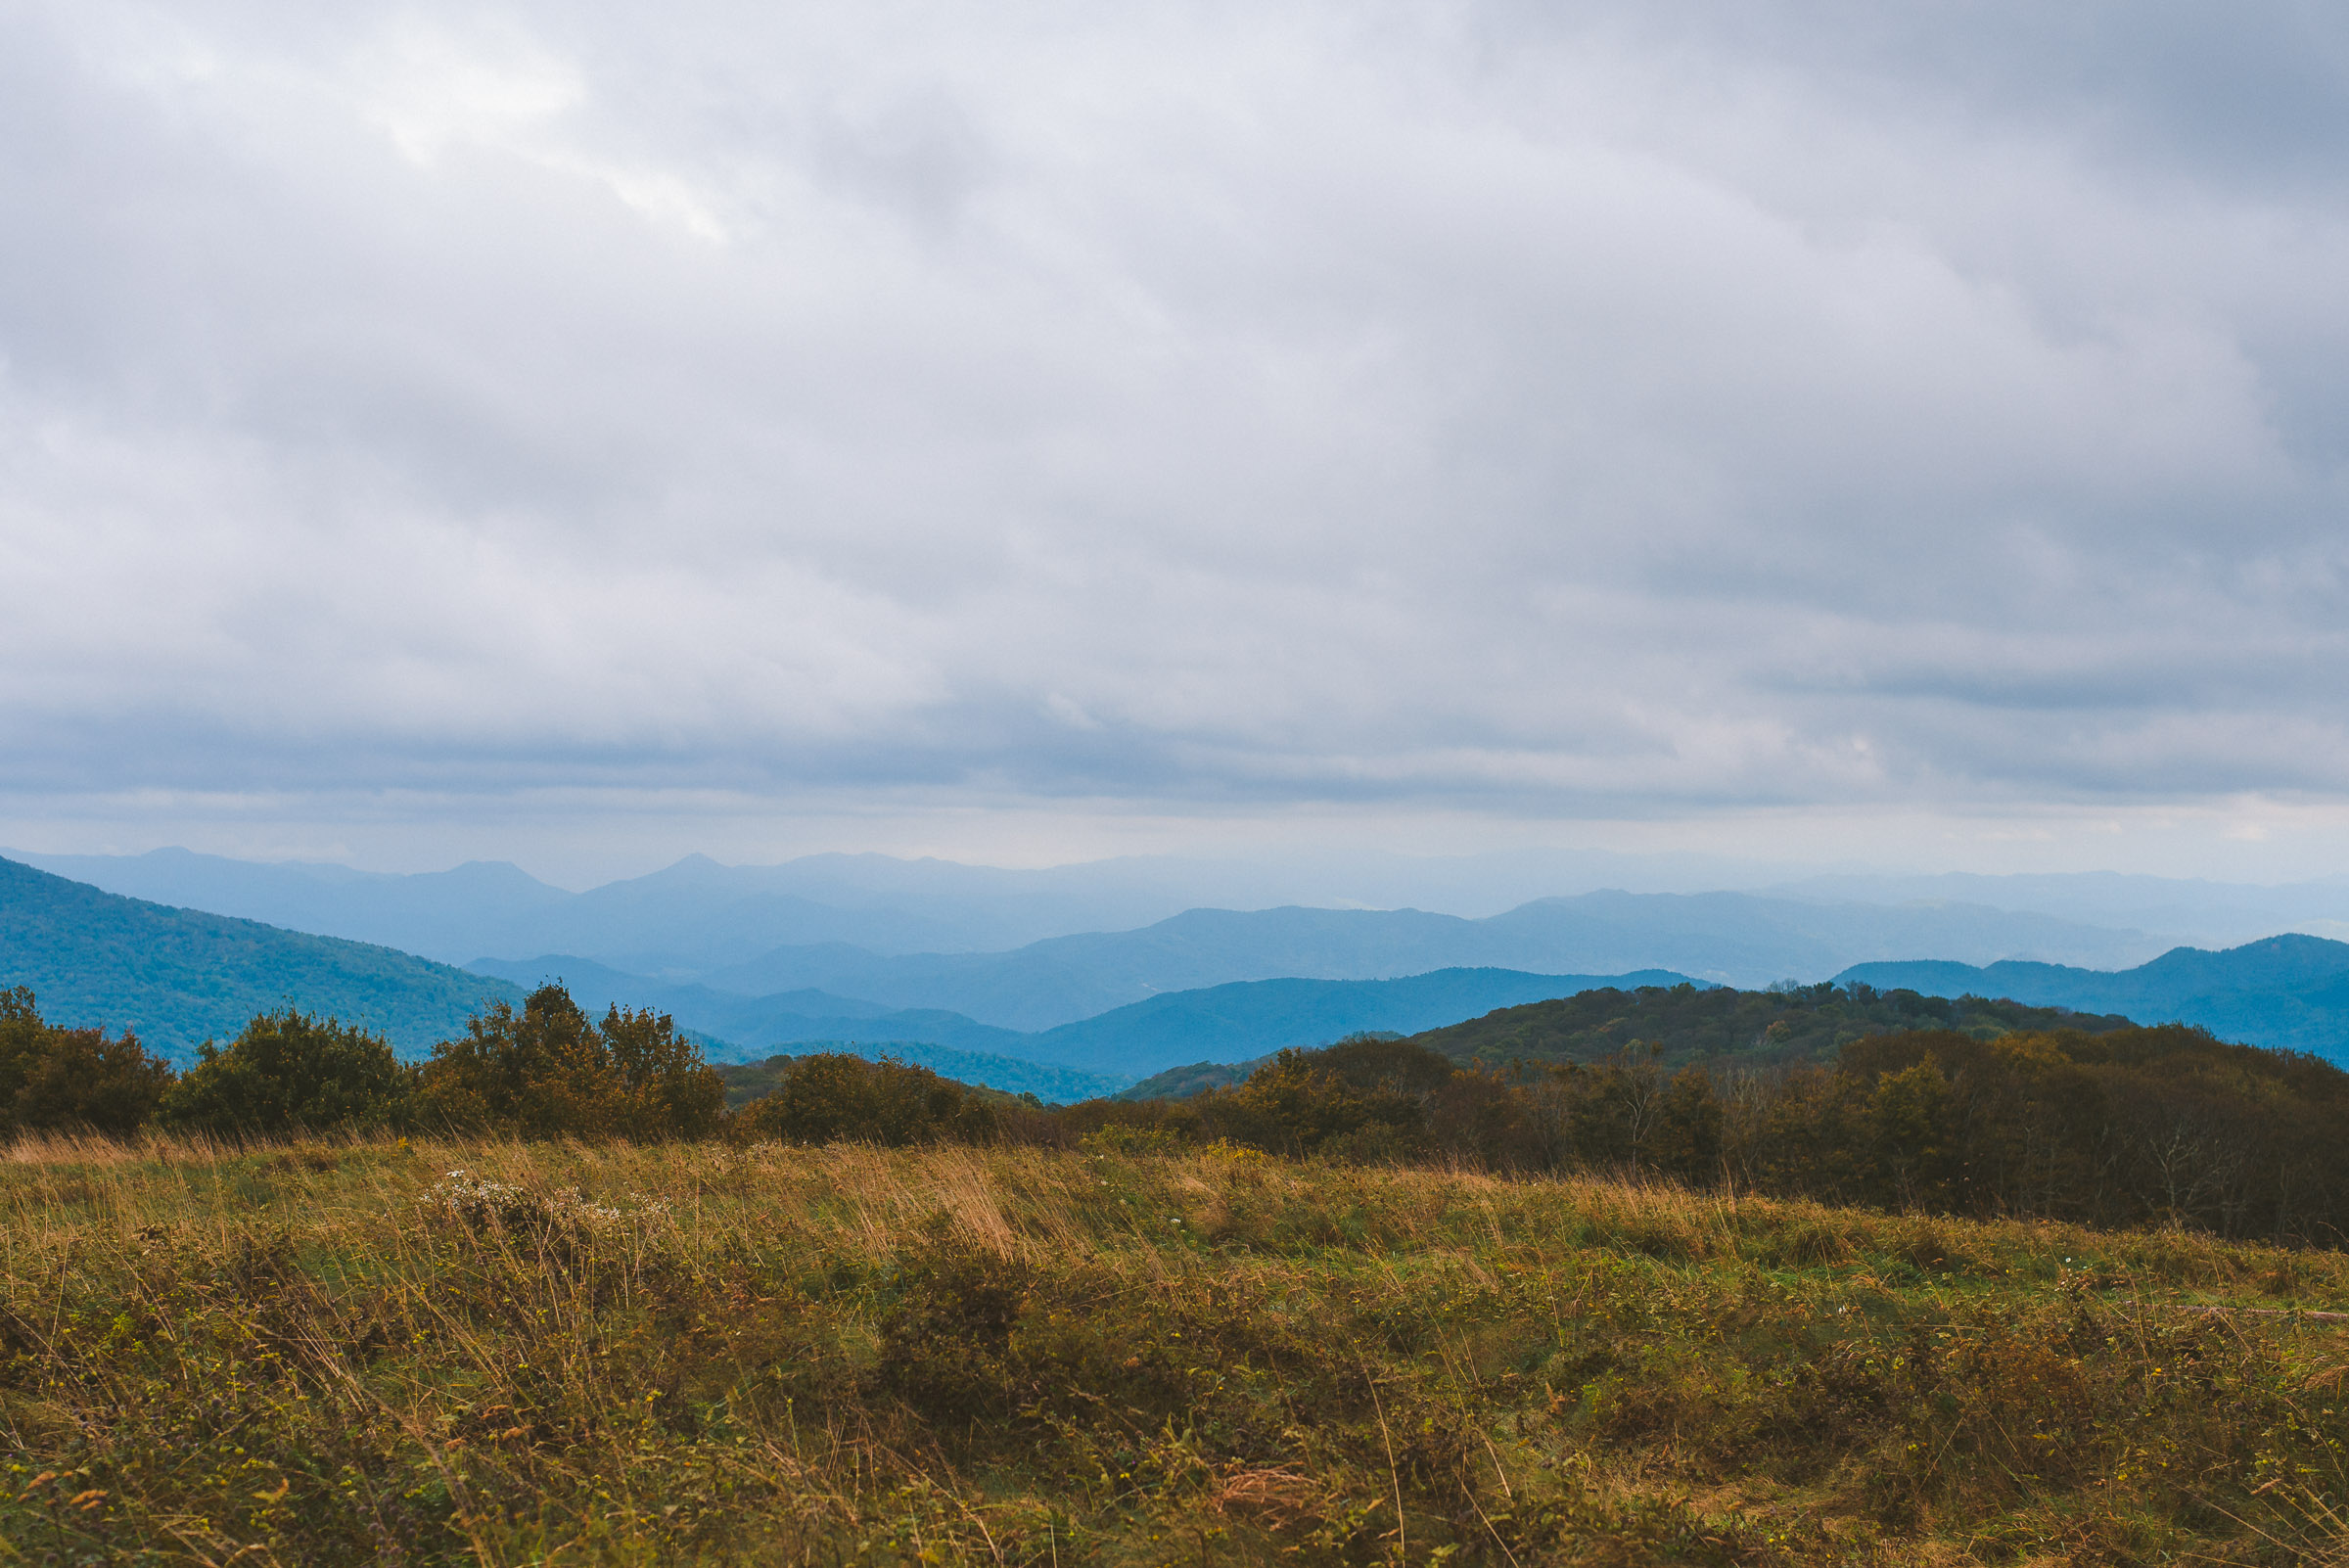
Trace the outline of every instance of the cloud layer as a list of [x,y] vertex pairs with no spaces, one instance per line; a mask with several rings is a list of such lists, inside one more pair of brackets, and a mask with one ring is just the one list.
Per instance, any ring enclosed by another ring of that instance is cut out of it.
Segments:
[[1525,816],[1806,807],[2188,802],[2250,792],[2327,803],[2349,794],[2343,460],[2349,444],[2349,25],[2320,7],[1747,6],[673,4],[355,7],[34,2],[0,9],[0,792],[429,792],[449,810],[532,790],[715,790],[750,802],[870,789],[1205,808],[1379,802]]

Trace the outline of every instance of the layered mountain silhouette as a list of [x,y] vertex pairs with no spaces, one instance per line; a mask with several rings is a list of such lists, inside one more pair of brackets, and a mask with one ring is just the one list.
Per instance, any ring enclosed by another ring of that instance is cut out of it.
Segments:
[[[1503,940],[1531,905],[1511,892],[1590,889],[1590,876],[1615,869],[1654,876],[1657,865],[1613,856],[1545,853],[1436,862],[1369,854],[1318,871],[1165,857],[1016,870],[873,855],[815,855],[773,866],[725,866],[696,855],[655,873],[574,894],[533,879],[509,864],[480,862],[434,874],[391,875],[305,863],[258,864],[166,849],[138,856],[23,856],[27,862],[123,895],[395,947],[452,963],[572,953],[625,972],[757,993],[812,986],[843,990],[820,976],[863,954],[888,958],[1006,953],[1043,941],[1147,929],[1193,909],[1263,914],[1301,906],[1330,916],[1373,910],[1411,916],[1409,887],[1457,901],[1420,919],[1440,922],[1510,908],[1484,940],[1455,930],[1405,955],[1380,934],[1399,968],[1353,962],[1300,971],[1201,967],[1180,980],[1148,979],[1155,991],[1301,972],[1316,978],[1371,978],[1458,964],[1573,973],[1662,966],[1746,986],[1787,977],[1817,980],[1857,961],[1929,956],[1980,964],[2010,956],[2100,968],[2126,967],[2199,934],[2122,918],[2131,899],[2163,899],[2170,914],[2202,892],[2198,884],[2043,886],[2035,879],[1976,879],[1957,884],[1855,880],[1774,894],[1579,892],[1536,904],[1586,904],[1589,940],[1531,946]],[[1150,993],[1113,988],[1071,999],[1055,1013],[979,1011],[990,1022],[1035,1029]],[[2096,917],[2012,902],[2008,894],[2059,899],[2069,888]],[[2290,907],[2330,898],[2349,914],[2349,891],[2310,888]],[[2292,890],[2210,889],[2234,899],[2280,897]],[[927,992],[923,1005],[961,1006],[943,992]],[[2282,919],[2251,934],[2310,926]],[[1298,898],[1299,886],[1321,888],[1326,897]],[[1608,945],[1605,930],[1635,939]]]
[[[495,966],[498,973],[526,988],[558,979],[582,1004],[653,1006],[692,1030],[727,1040],[723,1055],[742,1060],[827,1044],[867,1050],[903,1042],[1077,1070],[1123,1084],[1173,1065],[1208,1060],[1243,1061],[1292,1046],[1316,1046],[1359,1031],[1413,1033],[1513,1005],[1609,987],[1623,989],[1682,984],[1686,977],[1663,970],[1605,976],[1541,975],[1495,969],[1455,969],[1377,982],[1290,979],[1235,983],[1164,994],[1041,1032],[1019,1032],[990,1027],[944,1009],[891,1010],[819,992],[798,991],[751,999],[697,986],[662,986],[574,959]],[[976,1080],[1008,1087],[992,1077]]]
[[2088,1012],[2122,1013],[2141,1023],[2182,1022],[2205,1028],[2230,1040],[2309,1051],[2337,1060],[2349,1060],[2349,944],[2304,935],[2281,935],[2217,952],[2181,946],[2131,970],[2104,972],[2050,964],[2008,961],[1978,967],[1943,961],[1866,963],[1848,969],[1837,979],[1941,996],[1975,994]]
[[1536,901],[1482,920],[1424,912],[1282,908],[1256,911],[1193,910],[1135,931],[1057,937],[1003,953],[873,954],[843,944],[785,947],[701,977],[712,987],[751,994],[809,989],[903,1007],[943,1008],[1004,1028],[1040,1031],[1167,992],[1264,978],[1385,979],[1450,968],[1497,968],[1543,974],[1615,974],[1657,968],[1715,983],[1755,987],[1787,977],[1820,979],[1856,962],[1929,953],[1989,957],[2083,949],[2147,956],[2145,939],[1976,905],[1882,906],[1820,903],[1741,894],[1653,895],[1603,892]]
[[[2230,1038],[2349,1055],[2349,945],[2310,936],[2280,937],[2218,952],[2179,947],[2143,963],[2053,961],[2055,957],[2142,947],[2143,936],[1961,902],[1890,906],[1747,894],[1591,894],[1537,900],[1481,920],[1416,910],[1192,909],[1133,930],[1057,936],[999,952],[883,952],[841,939],[745,949],[793,920],[837,933],[836,910],[779,892],[749,894],[727,868],[690,862],[593,899],[538,885],[508,866],[471,866],[376,890],[378,913],[409,899],[415,920],[439,920],[448,901],[474,900],[482,930],[567,919],[627,950],[696,957],[659,973],[589,953],[478,961],[464,972],[392,948],[130,899],[0,859],[0,985],[31,985],[46,1014],[62,1022],[132,1029],[166,1052],[235,1032],[256,1011],[289,1003],[381,1030],[411,1054],[459,1032],[478,1007],[557,978],[585,1005],[650,1006],[671,1014],[720,1057],[750,1058],[822,1045],[956,1063],[981,1082],[1024,1077],[1023,1086],[1129,1082],[1172,1065],[1248,1059],[1366,1030],[1412,1033],[1594,988],[1819,977],[2203,1025]],[[148,874],[218,880],[219,868],[165,856],[138,857]],[[303,869],[320,899],[359,872]],[[720,944],[716,929],[745,908],[765,913]],[[920,862],[885,862],[884,873],[929,876]],[[861,877],[865,857],[837,857]]]

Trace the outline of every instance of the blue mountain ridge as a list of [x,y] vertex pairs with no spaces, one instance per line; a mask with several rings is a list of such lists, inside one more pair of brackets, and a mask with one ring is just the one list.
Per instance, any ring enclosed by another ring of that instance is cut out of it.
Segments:
[[0,858],[0,987],[29,987],[45,1019],[65,1026],[132,1031],[157,1053],[185,1061],[200,1041],[232,1038],[257,1013],[289,1005],[335,1016],[385,1035],[404,1054],[419,1054],[437,1040],[461,1033],[469,1016],[496,1000],[519,1001],[521,992],[504,981],[433,962],[392,948],[282,930],[268,925],[120,897]]
[[1979,967],[1945,961],[1872,962],[1851,966],[1836,979],[1949,997],[1967,993],[2090,1012],[2123,1014],[2140,1023],[2178,1022],[2200,1026],[2228,1040],[2305,1051],[2349,1063],[2349,943],[2288,933],[2218,951],[2180,946],[2131,970],[2099,971],[2047,963],[2004,961]]
[[[2266,898],[2290,890],[2138,889],[2090,902],[2109,912],[2094,922],[2006,903],[2013,879],[1920,887],[1864,883],[1777,893],[1588,891],[1592,873],[1635,866],[1526,853],[1489,890],[1500,914],[1434,913],[1398,895],[1435,861],[1407,875],[1375,855],[1350,857],[1325,898],[1302,898],[1294,867],[1118,860],[1026,872],[867,855],[812,856],[772,867],[727,866],[695,854],[654,873],[573,894],[497,862],[401,876],[300,862],[265,864],[164,849],[137,856],[18,855],[42,868],[134,898],[377,944],[446,961],[570,953],[621,971],[757,996],[808,988],[901,1007],[937,1007],[1006,1029],[1039,1031],[1164,992],[1267,978],[1386,979],[1458,966],[1594,975],[1656,967],[1739,986],[1822,978],[1856,962],[1929,956],[1977,963],[2015,957],[2107,969],[2144,961],[2182,940],[2202,941],[2200,925],[2156,938],[2124,915],[2130,899]],[[2309,887],[2291,895],[2290,907],[2349,914],[2349,892]],[[2227,939],[2313,928],[2297,915]]]
[[526,987],[559,979],[583,1006],[648,1006],[671,1015],[679,1025],[732,1041],[730,1059],[748,1060],[820,1044],[859,1047],[917,1044],[1082,1072],[1122,1085],[1171,1066],[1250,1060],[1290,1046],[1313,1046],[1363,1031],[1418,1032],[1509,1006],[1613,986],[1622,989],[1681,984],[1687,977],[1657,969],[1611,976],[1554,976],[1488,968],[1445,970],[1384,981],[1332,981],[1288,978],[1235,983],[1160,995],[1042,1032],[1001,1030],[942,1009],[888,1010],[806,990],[752,999],[698,986],[665,986],[562,955],[521,963],[484,963],[483,970]]
[[1783,978],[1823,977],[1857,961],[1917,953],[2007,955],[2019,952],[2125,961],[2156,950],[2143,937],[1973,905],[1894,907],[1764,899],[1742,894],[1650,895],[1603,892],[1536,901],[1479,920],[1416,910],[1349,910],[1289,907],[1250,911],[1194,909],[1140,929],[1053,938],[1005,952],[877,954],[839,945],[786,947],[699,977],[708,986],[753,996],[808,988],[899,1007],[939,1008],[1010,1030],[1041,1032],[1161,994],[1242,981],[1280,979],[1378,980],[1457,968],[1497,968],[1527,973],[1599,975],[1660,968],[1720,984],[1759,986]]

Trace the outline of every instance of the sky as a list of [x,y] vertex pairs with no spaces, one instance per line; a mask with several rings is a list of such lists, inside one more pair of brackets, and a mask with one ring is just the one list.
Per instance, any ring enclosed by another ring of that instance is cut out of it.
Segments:
[[2313,4],[334,4],[0,0],[0,843],[60,853],[191,848],[414,870],[489,856],[576,885],[700,852],[742,862],[846,848],[1035,865],[1135,851],[1484,853],[1535,843],[1963,870],[2119,868],[2272,880],[2349,871],[2349,12]]

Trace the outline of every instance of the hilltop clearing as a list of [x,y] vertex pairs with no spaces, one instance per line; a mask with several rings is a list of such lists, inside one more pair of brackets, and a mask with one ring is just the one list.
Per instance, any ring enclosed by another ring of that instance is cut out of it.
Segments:
[[2314,1308],[2349,1300],[2349,1259],[2196,1238],[1891,1216],[1583,1178],[1512,1181],[1462,1173],[1310,1165],[1213,1151],[1163,1158],[1040,1150],[530,1145],[297,1146],[236,1155],[186,1144],[21,1146],[0,1172],[0,1426],[18,1468],[0,1497],[0,1540],[26,1559],[487,1562],[1086,1563],[1957,1565],[2025,1561],[2331,1561],[2339,1554],[2349,1428],[2334,1392],[2349,1337]]

